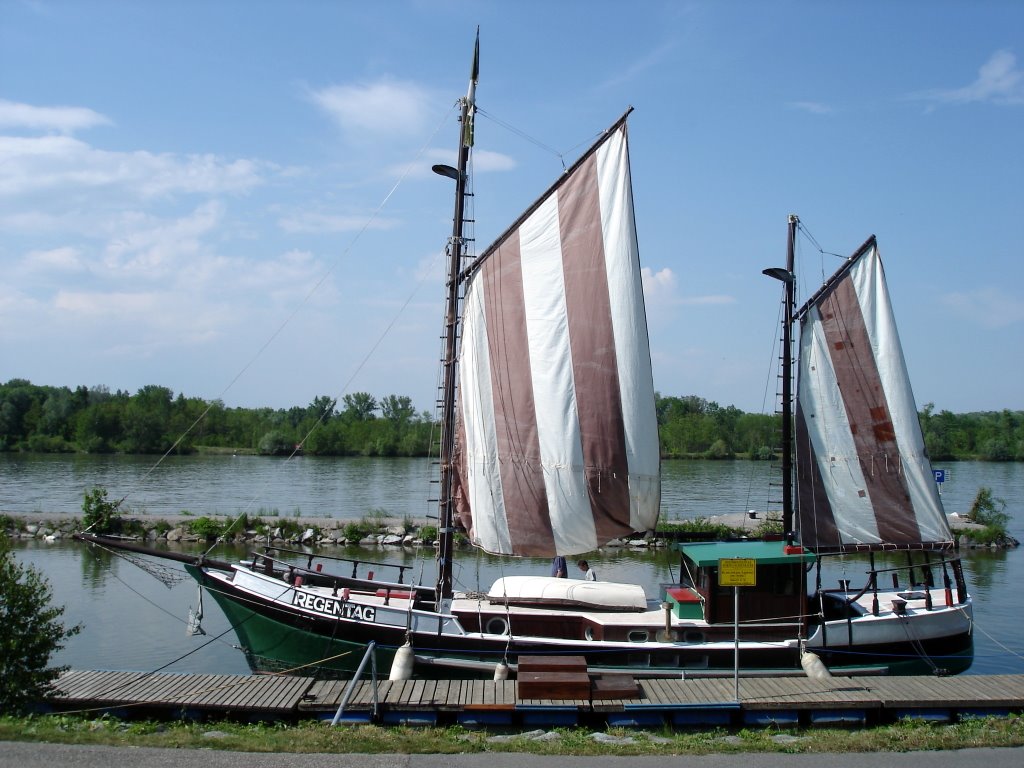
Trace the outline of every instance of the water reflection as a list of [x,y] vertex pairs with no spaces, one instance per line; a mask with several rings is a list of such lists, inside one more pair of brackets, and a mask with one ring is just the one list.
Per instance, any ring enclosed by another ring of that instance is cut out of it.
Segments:
[[990,594],[995,586],[1005,584],[1007,580],[1007,571],[1010,565],[1009,558],[1013,557],[1018,559],[1022,556],[1017,552],[976,550],[964,558],[965,570],[969,583],[972,587],[972,592],[980,596]]

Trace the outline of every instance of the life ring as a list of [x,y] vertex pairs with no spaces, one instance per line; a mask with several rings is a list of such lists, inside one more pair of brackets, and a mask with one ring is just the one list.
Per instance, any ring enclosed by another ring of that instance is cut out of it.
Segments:
[[493,617],[486,622],[486,634],[505,635],[509,634],[509,628],[508,623],[504,617]]

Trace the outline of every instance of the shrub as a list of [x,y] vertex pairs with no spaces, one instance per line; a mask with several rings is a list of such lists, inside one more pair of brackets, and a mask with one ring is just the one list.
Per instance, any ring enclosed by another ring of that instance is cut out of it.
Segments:
[[773,536],[777,536],[784,533],[782,520],[775,518],[761,520],[755,530],[755,536],[763,538]]
[[120,532],[121,519],[117,512],[121,502],[112,502],[107,499],[107,490],[102,487],[96,486],[85,493],[82,507],[83,511],[83,523],[88,531],[98,534],[106,534]]
[[1010,519],[1010,515],[1005,512],[1006,502],[1000,498],[993,497],[991,488],[981,486],[966,516],[969,521],[985,526],[984,530],[978,531],[965,531],[964,535],[969,539],[980,544],[1002,544],[1010,540],[1006,527]]
[[65,627],[60,621],[64,608],[51,606],[52,593],[48,582],[34,568],[16,563],[6,534],[0,533],[0,713],[19,713],[44,698],[53,682],[68,667],[49,667],[50,656],[64,646],[64,641],[80,631],[80,626]]
[[370,527],[354,521],[346,524],[343,529],[343,535],[347,542],[352,543],[357,543],[371,532]]
[[711,522],[705,518],[697,518],[688,520],[672,521],[660,521],[656,529],[656,534],[663,537],[683,540],[690,539],[706,540],[711,539],[725,539],[734,538],[744,534],[742,530],[732,528],[726,525]]
[[215,539],[223,534],[224,527],[220,522],[204,516],[189,521],[188,526],[190,532],[198,536],[208,539]]
[[250,522],[246,513],[244,513],[230,522],[224,527],[222,535],[227,536],[235,535],[240,533],[244,533],[250,526]]
[[733,452],[726,442],[720,439],[715,440],[704,454],[704,458],[709,459],[729,459],[734,457]]
[[292,453],[295,447],[294,443],[287,434],[280,430],[272,430],[263,435],[259,443],[259,453],[263,455],[288,455]]

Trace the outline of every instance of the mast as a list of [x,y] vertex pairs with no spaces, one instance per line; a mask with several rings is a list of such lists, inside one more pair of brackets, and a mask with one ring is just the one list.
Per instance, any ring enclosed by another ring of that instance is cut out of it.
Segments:
[[763,274],[783,282],[785,287],[782,349],[782,390],[781,394],[782,420],[782,449],[783,530],[788,542],[793,531],[794,516],[793,493],[793,397],[792,393],[793,377],[793,324],[795,304],[795,236],[799,220],[798,216],[790,214],[788,220],[786,268],[771,268],[763,270]]
[[795,235],[799,220],[796,215],[790,214],[788,220],[787,251],[786,269],[790,277],[785,283],[785,302],[783,336],[782,431],[783,511],[783,532],[788,538],[793,530],[794,515],[793,496],[793,397],[792,393],[793,375],[793,319],[795,304]]
[[448,244],[448,259],[447,296],[444,339],[443,376],[441,403],[441,426],[438,552],[437,557],[436,611],[442,611],[442,599],[452,597],[452,559],[454,539],[454,501],[452,497],[453,464],[456,438],[455,408],[459,318],[460,265],[465,254],[463,234],[468,162],[473,141],[475,105],[475,94],[479,68],[479,31],[478,27],[467,94],[461,99],[460,134],[457,169],[441,165],[432,167],[435,172],[454,179],[456,184],[452,235]]

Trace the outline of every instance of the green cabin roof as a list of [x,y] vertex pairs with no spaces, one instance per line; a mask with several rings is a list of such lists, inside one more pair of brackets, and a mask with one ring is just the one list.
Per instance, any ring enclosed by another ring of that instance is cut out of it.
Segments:
[[755,559],[758,565],[778,565],[814,562],[815,554],[805,549],[797,553],[788,554],[784,551],[785,541],[722,541],[720,542],[708,542],[680,543],[675,546],[699,567],[707,567],[716,566],[719,560],[741,558]]

